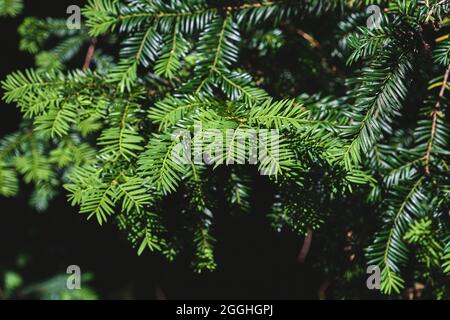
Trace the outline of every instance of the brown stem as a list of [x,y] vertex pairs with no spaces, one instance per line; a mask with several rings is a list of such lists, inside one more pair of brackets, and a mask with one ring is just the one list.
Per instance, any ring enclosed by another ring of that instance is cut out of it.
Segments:
[[324,51],[319,41],[312,35],[308,33],[301,29],[295,27],[286,23],[281,23],[281,26],[285,28],[288,32],[294,33],[298,35],[308,42],[311,47],[317,50],[318,55],[321,61],[322,66],[331,74],[336,75],[343,77],[345,75],[343,71],[339,69],[336,65],[331,64],[328,60],[327,55]]
[[321,285],[318,291],[318,295],[320,300],[326,300],[326,291],[331,284],[330,281],[327,280]]
[[89,69],[94,55],[97,43],[97,39],[95,38],[93,38],[87,51],[84,64],[83,66],[83,70],[85,70]]
[[298,259],[299,264],[303,264],[304,263],[309,252],[311,247],[313,231],[310,229],[308,229],[308,231],[299,254]]
[[450,74],[450,64],[445,73],[442,85],[439,93],[438,100],[431,114],[432,121],[431,136],[428,145],[426,154],[424,158],[425,160],[425,171],[427,176],[431,175],[430,164],[431,154],[433,147],[433,142],[436,134],[436,130],[439,110],[440,109],[441,99],[444,97],[445,91]]
[[317,40],[310,34],[300,29],[295,29],[295,32],[306,40],[311,46],[311,47],[321,49],[321,46],[318,40]]
[[161,287],[158,284],[155,288],[155,294],[156,300],[160,301],[164,301],[168,299],[167,298]]

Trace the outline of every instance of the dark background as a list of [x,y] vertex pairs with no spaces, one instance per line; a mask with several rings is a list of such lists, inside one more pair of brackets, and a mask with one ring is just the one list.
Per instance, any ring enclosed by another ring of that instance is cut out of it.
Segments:
[[[217,271],[200,275],[194,274],[190,265],[191,256],[183,253],[173,264],[158,255],[146,254],[141,258],[112,223],[101,228],[95,221],[88,221],[66,202],[64,195],[53,201],[49,210],[43,213],[35,212],[28,207],[29,188],[22,188],[19,197],[12,199],[0,199],[0,273],[13,268],[20,254],[27,256],[30,262],[20,270],[26,284],[31,284],[65,272],[68,265],[79,265],[83,272],[92,272],[95,278],[90,284],[102,298],[135,299],[151,299],[164,296],[169,299],[233,299],[249,298],[256,299],[294,299],[303,298],[316,299],[318,290],[324,280],[312,269],[308,259],[304,265],[298,265],[297,258],[303,239],[288,232],[277,233],[272,229],[266,216],[272,200],[270,191],[263,185],[258,185],[254,195],[252,212],[246,215],[231,215],[227,212],[216,212],[216,227],[214,232],[217,239],[216,253],[218,265]],[[27,0],[25,4],[25,11],[18,19],[2,18],[0,22],[2,38],[0,78],[4,79],[9,72],[34,66],[32,56],[18,50],[17,28],[25,16],[50,17],[64,17],[68,5],[75,4],[83,5],[83,1],[65,0]],[[15,106],[2,104],[0,114],[0,136],[17,130],[21,117]],[[321,245],[313,241],[312,252]]]

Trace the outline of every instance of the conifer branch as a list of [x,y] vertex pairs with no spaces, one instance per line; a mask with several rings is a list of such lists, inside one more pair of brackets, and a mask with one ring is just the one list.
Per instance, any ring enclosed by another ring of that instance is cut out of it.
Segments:
[[425,160],[425,171],[428,176],[431,174],[430,165],[431,155],[433,148],[433,142],[435,138],[436,134],[436,129],[438,116],[439,116],[441,100],[444,96],[447,88],[450,74],[450,64],[446,70],[443,80],[442,85],[440,89],[438,99],[431,114],[432,124],[431,128],[430,139],[428,143],[427,150],[424,158]]

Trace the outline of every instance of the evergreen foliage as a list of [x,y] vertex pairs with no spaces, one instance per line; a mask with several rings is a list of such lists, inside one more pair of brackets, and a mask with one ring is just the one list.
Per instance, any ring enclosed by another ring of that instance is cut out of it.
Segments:
[[[437,295],[450,271],[449,202],[450,193],[449,144],[450,133],[448,96],[450,67],[449,13],[450,1],[381,0],[217,1],[195,0],[89,0],[83,11],[85,26],[78,30],[68,30],[63,19],[25,19],[19,31],[22,36],[21,49],[35,55],[37,68],[11,73],[2,83],[4,101],[17,106],[24,116],[20,131],[3,138],[0,144],[0,194],[7,197],[17,195],[20,178],[36,187],[30,203],[42,211],[62,189],[68,192],[68,199],[84,216],[101,224],[115,222],[128,237],[140,256],[147,250],[160,252],[172,260],[190,241],[194,250],[193,267],[196,273],[215,269],[214,248],[214,211],[219,199],[226,199],[231,211],[251,212],[252,181],[248,173],[262,174],[277,190],[269,218],[276,231],[287,227],[302,236],[311,231],[320,233],[338,215],[343,223],[353,224],[350,219],[367,219],[364,212],[348,214],[358,201],[370,206],[377,229],[373,235],[362,230],[357,237],[367,239],[352,244],[360,248],[366,245],[365,259],[359,263],[380,266],[382,293],[399,296],[412,281],[426,282],[434,296],[449,297],[448,288]],[[290,70],[289,76],[266,73],[248,62],[248,56],[268,62],[290,39],[308,44],[295,54],[310,74]],[[183,206],[178,218],[189,233],[171,231],[163,204],[181,199]],[[328,19],[326,35],[321,43],[299,28]],[[385,9],[379,26],[366,27],[366,8],[374,3]],[[319,90],[297,91],[296,82],[317,76],[323,81]],[[0,1],[0,14],[12,16],[21,10],[21,1]],[[256,141],[263,149],[254,168],[242,165]],[[88,47],[96,52],[82,69],[69,68]],[[183,147],[192,142],[195,155],[209,163],[183,159]],[[278,131],[280,141],[275,150],[268,136],[253,136],[248,133]],[[228,186],[217,193],[217,180],[225,178]],[[285,90],[278,77],[288,83],[295,92]],[[111,43],[120,48],[116,53],[107,51]],[[200,136],[196,130],[199,123],[205,131]],[[327,233],[330,242],[340,235]],[[217,132],[227,144],[217,142]],[[310,51],[320,58],[309,58]],[[199,155],[195,146],[202,147]]]
[[23,7],[23,1],[21,0],[1,0],[0,3],[0,17],[2,16],[13,17],[17,15],[22,11]]

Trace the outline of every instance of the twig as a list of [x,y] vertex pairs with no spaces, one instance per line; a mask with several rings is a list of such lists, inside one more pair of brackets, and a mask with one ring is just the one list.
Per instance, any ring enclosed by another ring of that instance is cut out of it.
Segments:
[[168,299],[167,298],[161,287],[158,284],[155,288],[155,294],[156,300],[160,301],[164,301]]
[[93,38],[87,51],[84,64],[83,66],[83,70],[86,70],[90,68],[91,62],[93,58],[95,51],[97,43],[97,39],[95,38]]
[[317,50],[317,52],[321,61],[322,66],[329,72],[334,75],[338,75],[342,77],[344,76],[344,72],[339,69],[336,65],[331,64],[328,60],[327,54],[324,51],[319,41],[310,34],[301,29],[292,26],[285,23],[281,23],[281,26],[286,28],[290,32],[294,33],[298,35],[308,42],[311,47]]
[[304,241],[300,252],[298,257],[298,261],[301,265],[302,264],[304,263],[309,252],[311,247],[313,231],[310,229],[308,229],[308,231]]
[[318,295],[320,300],[326,300],[326,291],[329,287],[331,285],[330,281],[327,280],[321,285],[318,291]]
[[319,42],[311,35],[300,29],[295,29],[295,32],[306,40],[311,46],[311,47],[321,49],[321,46]]
[[438,100],[431,114],[432,121],[431,136],[428,145],[426,154],[424,158],[426,163],[425,168],[426,175],[429,176],[431,173],[430,168],[430,164],[431,154],[433,147],[433,143],[436,133],[436,129],[437,125],[438,115],[441,103],[441,99],[444,97],[447,84],[450,74],[450,64],[445,73],[442,85],[439,94]]

